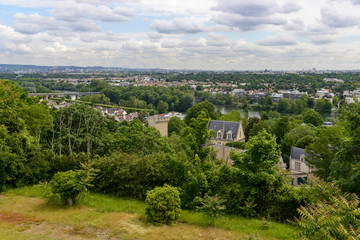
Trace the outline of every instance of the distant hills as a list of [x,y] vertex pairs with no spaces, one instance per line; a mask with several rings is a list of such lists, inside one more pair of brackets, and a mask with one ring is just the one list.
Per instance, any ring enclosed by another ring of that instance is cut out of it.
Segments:
[[193,72],[197,70],[173,70],[156,68],[152,69],[132,68],[110,67],[92,66],[88,67],[70,66],[44,66],[30,65],[8,64],[0,64],[0,72],[11,72],[26,73],[37,72],[52,73],[61,72],[65,73],[67,72],[72,73],[76,72],[80,73],[93,72],[118,72],[128,71],[151,72],[167,72],[184,71]]

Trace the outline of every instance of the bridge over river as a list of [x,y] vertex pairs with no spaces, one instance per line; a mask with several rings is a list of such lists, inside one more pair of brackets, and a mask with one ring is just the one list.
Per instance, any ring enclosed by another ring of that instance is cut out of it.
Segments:
[[101,92],[60,92],[58,93],[29,93],[28,96],[43,96],[44,99],[47,100],[50,98],[62,98],[69,95],[73,101],[74,100],[77,99],[82,96],[89,95],[94,95],[101,94]]

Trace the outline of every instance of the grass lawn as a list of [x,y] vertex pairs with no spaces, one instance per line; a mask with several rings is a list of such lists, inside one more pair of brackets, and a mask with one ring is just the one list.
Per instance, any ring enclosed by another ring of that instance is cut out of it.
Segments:
[[299,229],[288,224],[283,224],[255,219],[250,219],[234,216],[223,216],[217,219],[214,226],[210,226],[211,219],[201,213],[192,211],[182,211],[180,221],[172,226],[154,226],[146,222],[144,202],[114,197],[102,194],[87,194],[81,197],[79,205],[71,207],[64,207],[54,203],[50,203],[42,197],[47,189],[43,186],[37,185],[30,187],[26,187],[9,190],[0,195],[0,239],[77,239],[185,239],[299,239]]

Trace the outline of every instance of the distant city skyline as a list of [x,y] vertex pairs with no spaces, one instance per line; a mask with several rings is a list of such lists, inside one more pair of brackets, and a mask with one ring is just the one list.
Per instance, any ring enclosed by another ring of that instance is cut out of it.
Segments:
[[26,64],[46,66],[94,66],[132,68],[192,69],[197,70],[259,70],[263,69],[282,70],[322,69],[347,70],[360,69],[360,0],[196,0],[31,0],[0,0],[0,64]]

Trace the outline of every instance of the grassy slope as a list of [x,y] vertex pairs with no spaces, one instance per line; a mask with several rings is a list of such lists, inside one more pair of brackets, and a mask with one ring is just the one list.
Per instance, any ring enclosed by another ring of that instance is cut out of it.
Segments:
[[256,239],[298,239],[298,229],[286,224],[275,223],[271,222],[268,229],[263,229],[263,221],[232,216],[225,216],[217,219],[215,227],[209,226],[210,219],[200,213],[191,211],[183,211],[180,222],[173,226],[163,226],[157,227],[147,223],[145,217],[145,204],[140,201],[122,199],[101,194],[88,194],[82,197],[79,206],[71,207],[62,207],[56,204],[48,203],[46,199],[40,198],[46,188],[39,186],[21,188],[8,191],[0,198],[0,239],[121,239],[249,239],[250,235]]

